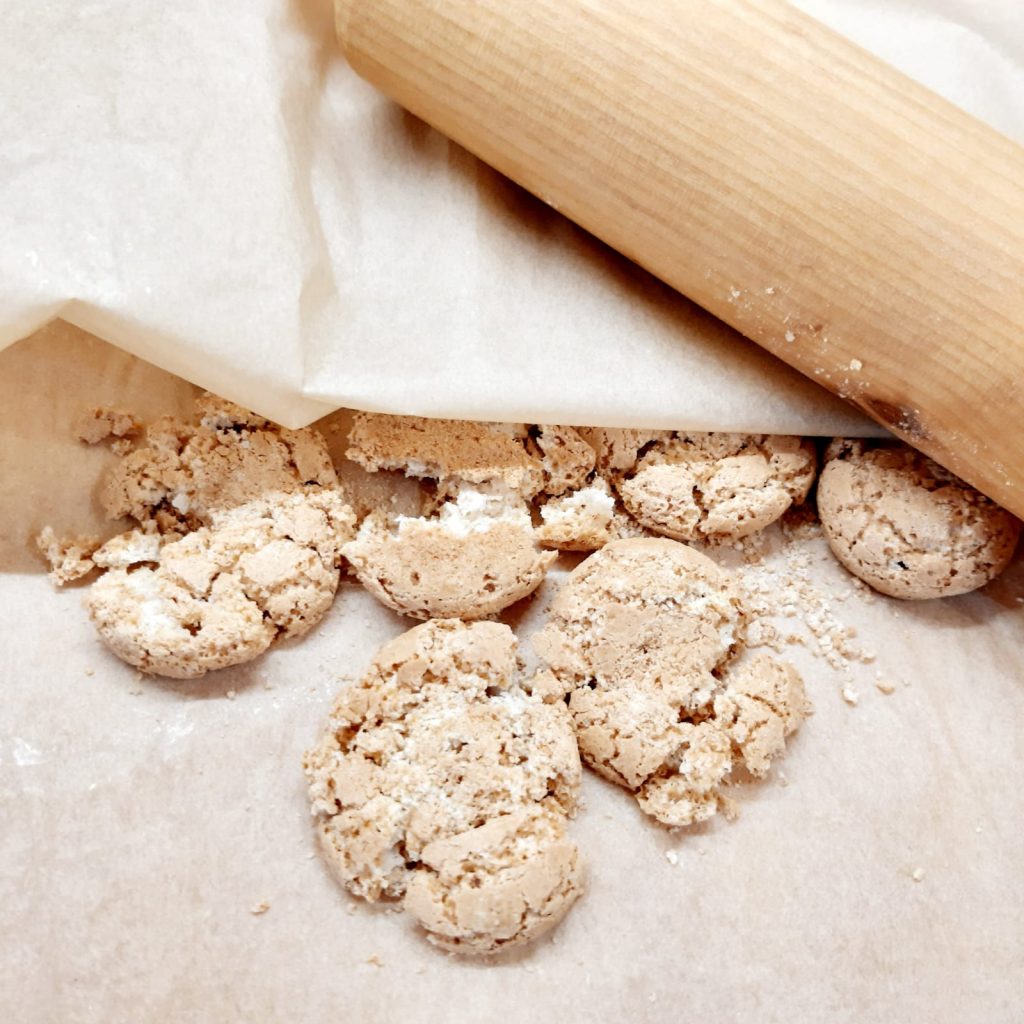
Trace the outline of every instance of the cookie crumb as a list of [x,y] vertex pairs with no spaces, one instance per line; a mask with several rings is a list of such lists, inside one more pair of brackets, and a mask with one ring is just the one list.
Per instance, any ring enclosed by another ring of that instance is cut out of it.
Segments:
[[237,695],[237,691],[233,689],[230,689],[224,694],[227,699],[232,701],[236,699]]
[[87,668],[84,670],[86,677],[93,677],[95,674],[95,669],[91,668]]
[[791,343],[795,342],[796,338],[795,333],[791,330],[786,330],[784,337],[786,342]]
[[912,880],[919,883],[923,880],[925,876],[925,872],[923,868],[918,867],[913,870],[911,876]]
[[841,694],[844,701],[851,706],[857,706],[859,699],[859,695],[858,691],[848,684],[842,688]]
[[253,905],[250,909],[250,913],[255,916],[260,916],[266,913],[270,908],[270,903],[264,900]]
[[849,365],[849,369],[854,372],[859,371],[863,368],[863,364],[861,360],[855,358],[850,360]]
[[892,695],[896,690],[896,686],[892,682],[882,679],[880,679],[875,681],[875,686],[879,692],[885,695]]
[[679,858],[678,853],[674,850],[669,850],[665,852],[665,858],[670,864],[674,866],[678,864]]
[[99,537],[92,536],[58,537],[52,527],[46,525],[35,538],[36,547],[50,566],[49,577],[55,586],[60,587],[82,578],[92,571],[95,564],[91,557],[100,544]]
[[378,954],[373,954],[365,959],[366,964],[382,968],[384,967],[384,962]]
[[117,409],[97,407],[83,411],[76,422],[75,434],[78,439],[89,445],[93,445],[110,438],[121,440],[136,436],[141,428],[141,423],[131,414]]

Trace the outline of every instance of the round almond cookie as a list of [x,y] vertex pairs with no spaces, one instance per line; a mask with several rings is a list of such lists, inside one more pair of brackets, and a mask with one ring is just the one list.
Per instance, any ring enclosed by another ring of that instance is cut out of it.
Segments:
[[339,582],[342,544],[354,533],[354,517],[338,491],[326,490],[271,494],[211,516],[211,524],[174,540],[136,530],[112,539],[95,553],[96,564],[109,570],[91,586],[85,604],[103,642],[121,659],[147,673],[176,678],[195,678],[209,671],[246,662],[264,652],[276,638],[301,636],[320,620],[330,606]]
[[808,713],[801,680],[792,668],[764,657],[733,663],[742,647],[747,619],[732,579],[704,555],[678,542],[659,538],[615,541],[588,558],[570,575],[552,605],[549,621],[533,639],[534,650],[546,665],[532,680],[531,691],[547,700],[567,698],[583,759],[603,776],[633,791],[645,811],[669,826],[685,825],[711,817],[725,801],[719,789],[738,763],[754,774],[762,774],[784,745],[783,739]]
[[923,454],[902,443],[838,439],[830,443],[816,494],[823,530],[834,555],[853,574],[883,594],[900,599],[927,599],[963,594],[979,588],[997,576],[1011,560],[1020,534],[1021,522],[986,497]]
[[381,647],[361,681],[339,693],[321,742],[305,755],[304,766],[322,850],[335,876],[353,894],[370,901],[398,899],[426,931],[429,939],[446,950],[473,954],[492,953],[529,941],[558,924],[581,890],[581,867],[577,846],[566,834],[566,820],[576,807],[582,769],[569,717],[563,705],[547,704],[521,689],[515,636],[505,624],[432,619]]
[[463,487],[454,501],[444,503],[435,517],[399,517],[393,525],[385,513],[373,513],[361,524],[357,537],[342,549],[360,582],[385,605],[411,618],[449,618],[476,619],[493,615],[533,592],[543,580],[557,553],[541,549],[526,504],[509,504],[506,498]]
[[792,504],[804,501],[815,478],[816,456],[812,442],[789,435],[752,435],[721,433],[675,434],[671,439],[658,441],[641,457],[634,470],[616,483],[624,505],[640,524],[676,540],[690,541],[705,537],[741,538],[762,529],[779,518]]

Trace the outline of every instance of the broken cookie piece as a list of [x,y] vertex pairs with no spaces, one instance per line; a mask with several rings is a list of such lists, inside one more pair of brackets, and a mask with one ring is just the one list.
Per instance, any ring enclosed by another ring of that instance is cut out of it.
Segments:
[[112,438],[118,441],[133,438],[138,435],[142,424],[131,414],[121,410],[101,407],[93,407],[83,411],[76,424],[75,435],[86,444],[93,445]]
[[544,481],[543,488],[544,493],[554,496],[582,487],[595,468],[596,455],[594,450],[574,428],[555,425],[539,425],[531,430],[527,447],[536,453],[542,469]]
[[815,478],[816,457],[812,443],[795,436],[713,433],[675,434],[669,439],[658,441],[643,455],[632,472],[616,482],[623,504],[639,523],[663,535],[687,542],[701,538],[740,538],[756,532],[778,519],[792,504],[804,501]]
[[526,500],[538,493],[543,485],[544,475],[541,463],[528,452],[524,443],[528,433],[525,425],[361,413],[355,413],[346,456],[369,471],[400,470],[413,477],[457,484],[484,485],[499,484]]
[[111,568],[92,585],[85,604],[103,642],[121,659],[147,673],[176,678],[194,678],[213,670],[245,662],[261,654],[279,637],[300,636],[317,623],[329,608],[339,581],[342,543],[353,535],[354,517],[338,491],[323,489],[311,492],[272,493],[211,516],[211,524],[171,541],[137,530],[113,539],[96,553],[97,563]]
[[314,429],[287,430],[213,396],[206,395],[197,400],[197,422],[186,422],[166,416],[147,428],[144,444],[118,461],[102,483],[100,501],[109,518],[132,517],[142,524],[152,523],[162,532],[181,532],[207,525],[215,512],[243,504],[265,494],[299,492],[307,488],[337,487],[337,478],[324,438]]
[[588,427],[578,429],[579,434],[595,451],[595,464],[598,473],[614,477],[632,471],[635,467],[641,453],[655,443],[671,437],[670,431],[657,431],[628,428],[600,428]]
[[823,530],[835,557],[855,576],[885,595],[905,599],[928,599],[967,593],[991,581],[1006,567],[1013,555],[1021,529],[1020,522],[985,496],[923,454],[902,443],[837,439],[829,446],[816,497]]
[[605,480],[598,478],[584,487],[548,501],[540,507],[541,524],[537,529],[538,540],[545,546],[563,550],[593,551],[603,546],[614,538],[613,525],[616,512],[616,500]]
[[96,564],[92,557],[100,543],[100,538],[93,536],[58,537],[51,527],[45,526],[36,538],[36,547],[50,565],[49,577],[55,586],[59,587],[83,578],[93,570]]
[[321,743],[306,754],[304,765],[322,849],[335,875],[350,892],[368,900],[400,900],[436,944],[450,951],[474,954],[498,952],[538,937],[560,921],[580,892],[580,858],[575,844],[566,834],[566,818],[576,810],[581,768],[569,717],[563,705],[545,703],[521,689],[515,637],[504,624],[435,620],[412,629],[381,648],[361,682],[340,692]]
[[342,549],[360,582],[383,603],[399,613],[415,618],[451,617],[475,619],[493,615],[535,591],[557,554],[541,550],[526,504],[511,504],[503,497],[464,487],[432,517],[397,517],[393,524],[385,513],[372,514],[361,524],[357,537]]
[[706,557],[680,543],[660,538],[614,541],[581,563],[568,579],[552,605],[549,621],[533,639],[534,650],[546,665],[532,681],[531,691],[548,701],[566,698],[584,760],[600,774],[635,793],[642,809],[667,825],[680,826],[707,819],[723,805],[722,785],[738,763],[759,775],[782,749],[782,740],[807,713],[802,684],[793,669],[762,656],[739,668],[734,662],[742,650],[746,618],[738,591],[729,576]]

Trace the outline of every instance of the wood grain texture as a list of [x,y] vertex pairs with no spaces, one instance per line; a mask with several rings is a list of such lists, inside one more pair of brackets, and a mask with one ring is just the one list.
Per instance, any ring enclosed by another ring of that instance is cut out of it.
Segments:
[[345,54],[357,72],[419,116],[782,359],[847,399],[1021,516],[1024,511],[1024,315],[1024,150],[781,0],[530,0],[338,0],[338,24]]

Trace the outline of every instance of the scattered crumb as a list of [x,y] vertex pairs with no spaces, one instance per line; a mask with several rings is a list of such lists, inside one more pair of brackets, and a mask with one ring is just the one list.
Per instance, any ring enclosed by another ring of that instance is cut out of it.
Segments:
[[373,954],[365,959],[366,964],[382,968],[384,967],[383,959],[377,954]]
[[773,287],[766,287],[765,290],[765,294],[771,296],[776,294],[776,289]]
[[129,452],[133,450],[134,446],[132,439],[128,438],[121,438],[111,443],[110,448],[113,453],[120,458],[126,456]]
[[780,785],[784,787],[788,786],[789,784],[788,776],[784,772],[780,771],[778,774],[778,780]]
[[96,444],[109,438],[124,439],[136,436],[141,428],[141,424],[132,414],[116,409],[95,407],[83,411],[76,423],[75,434],[81,441],[91,445]]
[[36,547],[50,565],[49,579],[58,587],[82,578],[92,571],[94,565],[91,556],[100,545],[99,537],[86,536],[58,537],[51,527],[45,526],[36,537]]
[[879,692],[885,695],[892,695],[896,690],[896,685],[889,681],[880,679],[875,681],[875,685]]
[[917,867],[912,871],[911,877],[914,882],[921,882],[925,876],[925,872],[923,868]]
[[257,903],[250,908],[250,913],[255,916],[259,916],[265,914],[270,908],[270,903],[264,900]]
[[95,674],[95,669],[91,668],[87,668],[84,670],[87,677],[93,677]]
[[791,330],[787,330],[784,336],[786,342],[791,343],[795,342],[796,338],[795,333]]
[[850,706],[856,706],[859,701],[859,693],[851,686],[848,684],[843,687],[841,692],[843,700]]
[[859,371],[863,368],[863,364],[861,360],[855,358],[850,360],[849,367],[850,371]]
[[350,916],[356,915],[357,908],[354,902],[350,901],[346,906],[346,913]]
[[229,700],[235,700],[237,696],[237,691],[233,689],[229,689],[225,694],[225,697]]
[[[854,642],[856,630],[842,622],[835,613],[834,602],[845,599],[853,592],[845,586],[837,599],[818,585],[810,554],[805,550],[794,550],[791,543],[785,548],[783,565],[769,565],[763,560],[745,565],[740,571],[752,621],[749,628],[751,646],[765,646],[780,650],[783,644],[804,644],[836,670],[848,670],[852,663],[870,663],[876,658],[875,652],[862,648]],[[788,541],[820,538],[820,527],[813,522],[784,529]],[[778,614],[797,621],[804,631],[782,635],[770,620]]]
[[677,851],[673,850],[669,850],[665,852],[665,858],[670,864],[674,866],[678,864],[679,858]]

